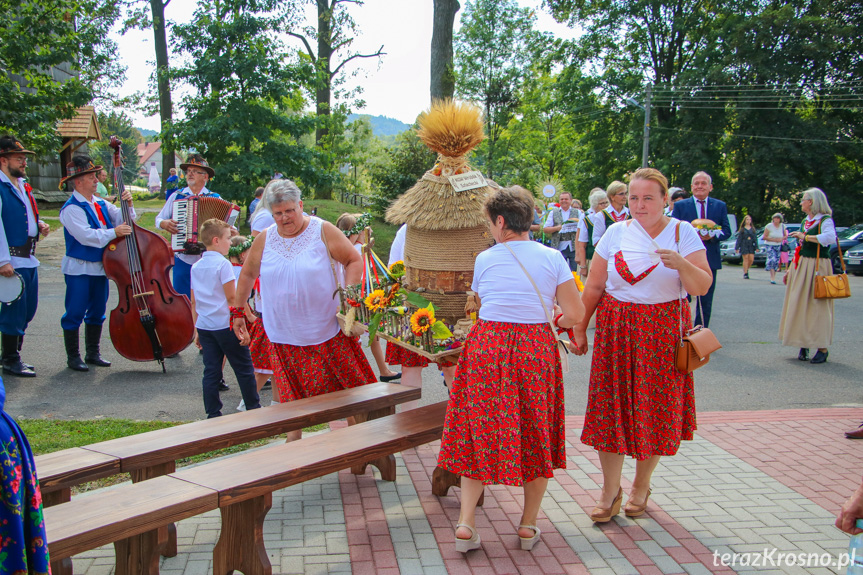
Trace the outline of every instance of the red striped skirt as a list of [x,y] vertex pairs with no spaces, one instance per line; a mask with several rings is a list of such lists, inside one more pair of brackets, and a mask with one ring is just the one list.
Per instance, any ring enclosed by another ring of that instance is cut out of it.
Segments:
[[[676,454],[682,440],[692,440],[696,424],[693,375],[679,373],[674,364],[674,350],[680,338],[679,329],[681,306],[678,300],[652,305],[625,303],[604,293],[598,307],[597,324],[591,369],[587,410],[581,441],[600,451],[630,455],[641,461],[655,455],[667,456]],[[689,305],[682,305],[683,326],[691,325]]]
[[257,318],[249,330],[251,339],[249,347],[253,365],[255,372],[259,373],[272,374],[272,369],[270,359],[270,352],[271,344],[265,331],[261,317]]
[[361,348],[357,338],[349,338],[340,331],[333,338],[321,344],[309,346],[299,346],[271,343],[270,359],[273,370],[274,385],[278,391],[279,401],[281,403],[372,383],[378,381]]
[[540,477],[552,478],[554,468],[566,468],[564,438],[564,397],[561,365],[552,334],[547,324],[517,324],[480,320],[471,331],[460,356],[450,394],[438,465],[455,473],[490,484],[522,485]]

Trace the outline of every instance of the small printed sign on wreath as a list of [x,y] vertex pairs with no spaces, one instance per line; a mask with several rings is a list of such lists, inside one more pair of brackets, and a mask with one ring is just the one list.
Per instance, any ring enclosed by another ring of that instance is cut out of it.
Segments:
[[477,171],[472,171],[464,173],[449,176],[449,181],[455,192],[460,192],[475,189],[486,186],[487,182],[481,172]]

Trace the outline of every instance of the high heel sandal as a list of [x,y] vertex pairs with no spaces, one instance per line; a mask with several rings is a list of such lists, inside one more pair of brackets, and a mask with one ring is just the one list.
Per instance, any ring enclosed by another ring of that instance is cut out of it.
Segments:
[[596,506],[590,514],[590,518],[597,523],[603,523],[611,521],[612,517],[618,514],[620,511],[622,500],[622,488],[620,488],[618,494],[613,501],[610,507],[602,507]]
[[523,537],[519,535],[522,550],[526,550],[530,551],[539,540],[541,533],[540,529],[535,525],[519,525],[518,529],[526,528],[534,531],[534,535],[531,537]]
[[456,524],[456,532],[459,527],[464,527],[471,531],[471,537],[468,539],[462,539],[455,536],[455,547],[457,552],[463,553],[480,548],[481,544],[480,536],[474,527],[466,524]]
[[629,500],[624,508],[624,512],[627,517],[638,517],[643,515],[646,511],[648,503],[649,498],[651,494],[651,489],[648,489],[648,491],[644,501],[642,505],[637,505],[631,504]]

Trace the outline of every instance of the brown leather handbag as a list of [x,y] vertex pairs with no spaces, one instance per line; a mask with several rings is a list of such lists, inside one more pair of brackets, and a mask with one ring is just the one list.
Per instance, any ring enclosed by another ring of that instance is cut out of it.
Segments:
[[821,247],[820,241],[818,245],[816,259],[816,269],[814,279],[814,289],[813,294],[815,299],[838,299],[851,297],[851,293],[840,243],[837,234],[837,246],[839,259],[842,270],[842,274],[826,275],[820,275],[819,270],[820,249]]
[[[712,331],[700,325],[684,330],[683,317],[683,306],[688,304],[682,297],[683,286],[681,281],[679,295],[679,327],[680,339],[675,349],[675,367],[682,373],[689,373],[707,364],[710,359],[710,354],[722,347],[720,343]],[[696,296],[697,303],[700,313],[700,317],[704,317],[701,307],[701,301],[700,296]],[[675,232],[675,237],[679,253],[679,222]]]

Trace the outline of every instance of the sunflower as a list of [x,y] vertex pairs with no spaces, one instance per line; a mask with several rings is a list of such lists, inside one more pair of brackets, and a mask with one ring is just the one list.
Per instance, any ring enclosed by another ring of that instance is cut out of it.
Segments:
[[410,317],[411,329],[414,334],[419,336],[429,330],[436,321],[433,310],[421,308]]
[[386,308],[389,302],[383,289],[379,289],[370,293],[364,300],[367,308],[373,312],[375,312]]
[[390,275],[394,278],[398,279],[404,276],[406,272],[406,269],[403,261],[399,260],[390,265],[389,268]]
[[584,285],[578,272],[573,272],[574,281],[575,281],[577,288],[579,292],[583,292],[584,290]]

